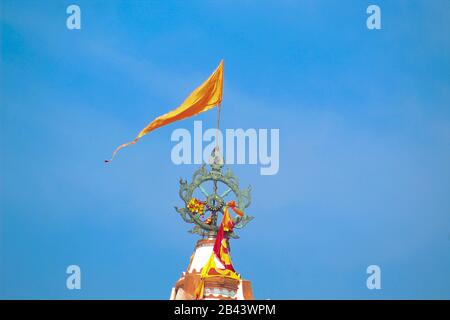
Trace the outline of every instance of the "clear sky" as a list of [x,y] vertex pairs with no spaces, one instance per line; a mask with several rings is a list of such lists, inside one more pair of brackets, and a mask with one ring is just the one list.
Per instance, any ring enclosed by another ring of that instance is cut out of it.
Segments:
[[[182,204],[177,192],[179,177],[190,178],[197,165],[174,165],[170,159],[172,130],[179,128],[193,129],[193,118],[157,130],[120,154],[110,166],[103,163],[117,145],[133,138],[150,120],[178,105],[185,96],[209,75],[223,57],[225,61],[225,75],[222,128],[280,128],[280,170],[275,176],[261,176],[256,165],[233,165],[243,187],[252,184],[253,202],[246,212],[256,218],[231,243],[233,261],[238,272],[252,281],[256,299],[364,298],[450,298],[450,1],[436,1],[35,1],[1,0],[0,123],[0,298],[113,298],[168,299],[172,286],[186,267],[198,236],[187,233],[191,226],[183,222],[173,208]],[[82,271],[82,290],[66,290],[66,266],[78,264]],[[366,7],[373,2],[381,7],[382,30],[366,29]],[[73,2],[81,7],[81,30],[66,29],[66,7]],[[382,267],[381,290],[366,289],[366,267],[373,264]],[[204,127],[215,127],[215,112],[208,112],[194,119],[204,121]]]

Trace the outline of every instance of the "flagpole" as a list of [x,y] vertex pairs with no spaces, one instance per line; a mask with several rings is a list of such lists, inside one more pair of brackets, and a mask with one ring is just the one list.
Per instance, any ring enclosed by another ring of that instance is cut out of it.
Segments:
[[[220,102],[217,106],[218,110],[217,117],[216,139],[216,145],[213,154],[215,155],[212,157],[216,158],[218,155],[220,158],[220,153],[219,146],[218,142],[219,140],[220,120],[221,103]],[[218,187],[217,184],[217,180],[214,180],[213,183],[213,190],[214,194],[217,194]],[[217,225],[217,213],[215,213],[211,215],[212,217],[212,224]],[[212,160],[215,161],[215,160],[216,159]]]
[[218,151],[219,146],[218,143],[218,139],[220,127],[220,121],[221,105],[221,101],[218,105],[217,122],[216,139],[216,147]]

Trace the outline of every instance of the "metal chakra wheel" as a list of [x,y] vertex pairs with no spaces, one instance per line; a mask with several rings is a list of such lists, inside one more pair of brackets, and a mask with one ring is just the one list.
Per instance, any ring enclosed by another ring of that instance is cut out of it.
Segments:
[[[234,201],[235,208],[243,212],[243,216],[237,216],[233,217],[234,229],[241,229],[254,218],[245,214],[245,209],[251,204],[251,186],[243,190],[239,189],[239,183],[237,178],[229,168],[222,174],[223,162],[222,157],[218,154],[212,156],[210,163],[211,170],[209,172],[204,165],[194,172],[190,185],[186,180],[180,179],[180,189],[179,194],[185,205],[181,208],[175,207],[175,209],[187,223],[193,223],[196,225],[189,232],[203,236],[215,236],[219,228],[221,218],[219,215],[224,213],[225,207],[229,201]],[[226,234],[232,238],[239,238],[233,231]]]

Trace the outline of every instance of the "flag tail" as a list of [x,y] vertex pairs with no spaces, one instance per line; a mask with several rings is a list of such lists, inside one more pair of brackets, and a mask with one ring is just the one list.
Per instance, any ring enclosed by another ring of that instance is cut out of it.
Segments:
[[123,148],[128,146],[132,144],[134,144],[140,139],[138,138],[134,139],[134,140],[127,143],[125,143],[117,147],[114,151],[110,159],[107,159],[103,161],[106,163],[110,163],[114,158],[119,151]]

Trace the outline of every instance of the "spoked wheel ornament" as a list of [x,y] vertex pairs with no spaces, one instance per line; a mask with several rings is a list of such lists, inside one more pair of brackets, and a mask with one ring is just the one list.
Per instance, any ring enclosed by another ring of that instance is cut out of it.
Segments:
[[[176,211],[180,214],[184,221],[196,224],[190,232],[205,237],[215,237],[219,228],[221,217],[228,208],[233,210],[236,214],[233,218],[234,228],[241,229],[254,218],[245,214],[245,209],[251,204],[251,186],[243,190],[239,189],[239,183],[237,178],[229,168],[223,174],[223,159],[220,154],[213,151],[213,154],[210,160],[210,168],[209,172],[203,164],[193,175],[191,184],[180,178],[180,189],[179,194],[185,204],[182,208],[175,207]],[[232,238],[239,238],[232,230],[226,234]]]

